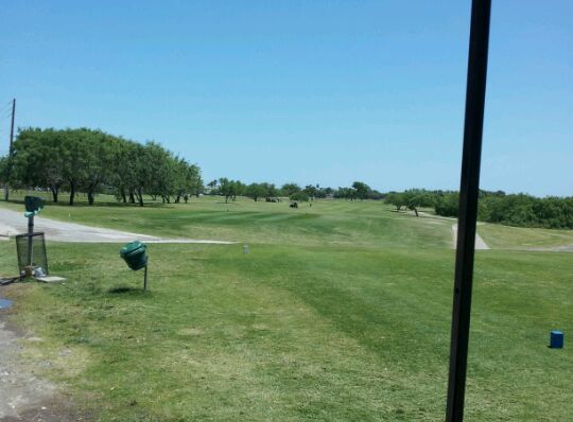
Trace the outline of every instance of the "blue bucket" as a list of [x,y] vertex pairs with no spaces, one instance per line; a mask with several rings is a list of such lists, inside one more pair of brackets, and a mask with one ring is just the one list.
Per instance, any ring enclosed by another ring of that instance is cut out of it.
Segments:
[[559,349],[563,348],[564,344],[564,333],[561,331],[555,330],[550,332],[550,348],[555,348]]

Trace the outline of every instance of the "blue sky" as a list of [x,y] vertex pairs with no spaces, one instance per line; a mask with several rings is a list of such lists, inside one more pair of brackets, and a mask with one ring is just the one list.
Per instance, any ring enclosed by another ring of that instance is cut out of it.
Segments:
[[[279,184],[290,181],[338,187],[360,180],[383,192],[414,187],[458,189],[459,185],[471,1],[386,1],[54,1],[5,1],[0,12],[0,154],[7,152],[9,127],[8,102],[17,97],[17,125],[60,128],[86,126],[139,141],[157,140],[167,148],[200,165],[206,181],[223,176],[248,182],[267,181]],[[573,7],[572,1],[493,0],[481,188],[546,195],[573,195],[571,163],[573,153]]]

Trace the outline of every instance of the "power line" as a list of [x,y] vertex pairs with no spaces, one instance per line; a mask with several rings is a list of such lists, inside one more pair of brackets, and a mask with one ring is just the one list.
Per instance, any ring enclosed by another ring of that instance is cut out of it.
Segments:
[[13,104],[9,103],[7,104],[3,104],[5,105],[0,106],[0,112],[11,111],[12,105]]

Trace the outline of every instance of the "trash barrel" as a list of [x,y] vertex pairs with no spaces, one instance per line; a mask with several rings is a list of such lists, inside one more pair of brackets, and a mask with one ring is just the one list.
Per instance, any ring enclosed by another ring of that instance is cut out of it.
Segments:
[[128,266],[133,270],[137,270],[142,268],[146,266],[148,259],[146,253],[147,246],[139,241],[135,241],[127,244],[122,248],[120,250],[120,257],[124,259]]
[[44,208],[45,204],[44,200],[40,197],[26,196],[25,199],[25,206],[26,212],[36,214]]
[[550,334],[550,348],[554,348],[559,349],[563,348],[564,344],[564,333],[561,331],[557,330],[553,330]]

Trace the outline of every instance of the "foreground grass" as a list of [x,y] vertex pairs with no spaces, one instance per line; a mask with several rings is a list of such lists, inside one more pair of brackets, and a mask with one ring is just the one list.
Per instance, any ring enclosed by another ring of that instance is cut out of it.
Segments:
[[[20,284],[6,292],[16,300],[17,321],[44,341],[27,343],[27,360],[48,362],[43,373],[67,385],[80,404],[93,410],[104,421],[177,421],[200,420],[227,421],[430,421],[443,420],[447,375],[453,267],[453,252],[445,249],[351,248],[344,246],[285,246],[254,243],[246,256],[240,246],[151,245],[150,292],[140,291],[142,274],[130,272],[117,256],[118,245],[80,245],[50,244],[51,271],[70,279],[63,285]],[[567,420],[573,411],[573,394],[570,388],[573,359],[570,349],[548,350],[548,331],[557,327],[571,333],[573,326],[573,262],[568,254],[481,251],[477,259],[468,381],[467,419],[483,421],[540,421]],[[4,242],[0,244],[0,263],[4,269],[12,265],[13,245]]]

